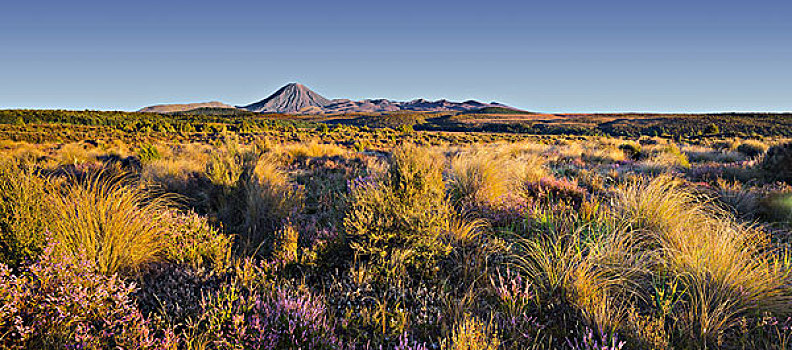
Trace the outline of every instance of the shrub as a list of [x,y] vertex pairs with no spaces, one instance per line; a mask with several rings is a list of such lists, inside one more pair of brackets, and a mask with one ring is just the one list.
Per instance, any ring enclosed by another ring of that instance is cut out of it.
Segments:
[[341,348],[340,342],[334,332],[335,326],[331,320],[321,300],[303,290],[293,290],[286,287],[268,287],[261,291],[250,291],[232,286],[223,287],[219,292],[206,296],[200,304],[203,312],[195,327],[201,331],[201,335],[215,348],[244,349],[334,349]]
[[772,147],[768,150],[760,164],[760,168],[765,172],[767,178],[772,180],[783,181],[792,184],[792,142]]
[[170,211],[163,218],[163,224],[168,224],[163,252],[164,258],[170,262],[195,268],[213,268],[219,270],[223,270],[229,267],[231,262],[231,238],[223,234],[210,226],[206,218],[193,213],[184,214],[174,211]]
[[48,226],[59,245],[55,247],[62,255],[77,259],[83,259],[98,272],[107,274],[138,269],[140,265],[158,260],[164,247],[170,225],[165,218],[167,209],[172,205],[167,197],[150,196],[141,188],[119,178],[103,178],[100,173],[80,181],[75,180],[71,183],[67,183],[61,191],[50,196],[49,204],[53,215]]
[[623,151],[625,156],[633,160],[640,160],[642,155],[641,152],[641,145],[637,143],[633,142],[627,142],[619,145],[619,149]]
[[150,318],[163,318],[178,331],[185,328],[191,320],[196,320],[202,315],[201,302],[203,297],[218,292],[222,286],[229,284],[229,273],[201,268],[196,268],[189,265],[180,265],[169,263],[162,263],[149,266],[136,277],[136,282],[139,287],[132,295],[143,315]]
[[768,146],[760,141],[756,140],[746,140],[738,146],[736,150],[741,153],[750,158],[758,157],[766,152],[768,148]]
[[619,350],[623,349],[626,343],[619,340],[617,334],[609,335],[611,334],[606,334],[601,331],[599,333],[595,333],[592,329],[588,328],[579,339],[567,340],[570,347],[574,350]]
[[379,266],[401,275],[406,267],[415,267],[418,271],[431,272],[435,259],[449,252],[450,247],[442,241],[444,231],[449,227],[450,211],[444,196],[444,186],[442,178],[442,159],[424,150],[409,145],[395,149],[391,155],[389,171],[381,178],[362,178],[352,184],[352,203],[348,213],[344,220],[344,229],[352,248],[362,257],[374,260]]
[[465,315],[463,319],[458,323],[454,329],[450,340],[446,347],[442,347],[446,350],[496,350],[500,347],[500,342],[497,331],[493,326],[486,326],[480,321],[474,318],[469,315]]
[[139,160],[143,163],[147,163],[162,158],[162,156],[158,147],[152,144],[144,144],[139,148],[138,152],[138,156]]
[[16,267],[27,261],[32,261],[40,252],[44,243],[44,233],[49,214],[43,200],[45,196],[45,183],[29,170],[22,169],[13,161],[2,161],[0,165],[0,263]]
[[273,258],[280,263],[291,263],[297,260],[299,233],[291,224],[287,224],[280,230],[276,233],[274,245]]
[[523,194],[530,198],[534,198],[543,203],[563,202],[570,205],[579,206],[586,198],[586,192],[584,188],[579,187],[577,183],[566,179],[544,178],[536,182],[531,182],[523,184]]
[[60,242],[55,241],[43,252],[41,261],[33,265],[21,276],[11,275],[5,266],[0,263],[0,299],[3,303],[0,308],[0,346],[9,349],[52,349],[71,348],[94,349],[122,348],[127,349],[167,349],[175,347],[175,340],[169,330],[155,338],[155,330],[141,314],[130,297],[135,288],[115,276],[104,276],[91,271],[92,266],[84,266],[85,261],[76,261],[67,256],[59,256],[53,248]]

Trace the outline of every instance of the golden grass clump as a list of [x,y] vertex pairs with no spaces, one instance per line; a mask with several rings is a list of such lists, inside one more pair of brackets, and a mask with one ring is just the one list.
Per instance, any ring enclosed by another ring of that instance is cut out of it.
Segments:
[[735,222],[709,200],[684,188],[678,180],[665,174],[650,181],[642,180],[634,181],[618,189],[615,204],[623,213],[625,220],[641,233],[657,254],[657,270],[670,272],[677,276],[687,293],[686,315],[683,319],[687,331],[696,336],[698,341],[705,344],[713,342],[718,335],[736,325],[738,318],[756,312],[768,312],[778,315],[790,314],[788,284],[790,271],[779,268],[781,264],[770,246],[768,237],[758,230]]
[[478,152],[466,153],[455,156],[451,161],[448,186],[452,201],[456,204],[475,201],[489,203],[495,202],[509,191],[510,181],[507,164],[502,158],[490,153],[479,151]]
[[244,210],[242,214],[243,226],[240,239],[242,248],[247,251],[258,251],[266,238],[287,220],[290,215],[300,208],[303,196],[302,191],[292,184],[287,174],[279,168],[279,162],[267,154],[258,158],[254,167],[244,183],[244,195],[242,199],[244,204]]
[[279,146],[281,149],[275,149],[276,153],[283,153],[294,159],[324,157],[331,157],[341,155],[346,153],[346,149],[335,144],[322,144],[313,139],[312,141],[305,143],[299,143]]
[[117,178],[106,178],[98,174],[79,181],[65,184],[63,189],[52,194],[49,201],[53,220],[48,224],[58,252],[85,262],[99,272],[105,274],[133,271],[145,264],[159,260],[169,227],[165,219],[166,211],[171,205],[171,201],[164,197],[152,197],[141,188]]
[[511,192],[519,192],[523,184],[537,181],[548,175],[544,159],[539,155],[534,153],[517,151],[510,147],[496,148],[481,148],[457,154],[451,159],[448,171],[448,188],[452,202],[456,205],[468,203],[495,203]]

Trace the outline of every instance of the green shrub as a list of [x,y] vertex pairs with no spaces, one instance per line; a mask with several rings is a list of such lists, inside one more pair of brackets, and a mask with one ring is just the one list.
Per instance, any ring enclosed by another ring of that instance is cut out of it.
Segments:
[[161,158],[162,156],[157,146],[152,144],[143,144],[138,151],[138,157],[141,162],[146,163],[156,160]]
[[633,142],[627,142],[619,145],[619,149],[623,151],[626,157],[634,161],[640,160],[642,156],[641,149],[641,145],[637,143]]
[[436,260],[449,252],[450,247],[442,238],[450,223],[450,211],[444,196],[444,186],[442,178],[442,159],[427,150],[408,145],[395,149],[392,154],[388,171],[379,178],[371,177],[357,180],[352,189],[352,202],[350,210],[344,220],[344,229],[351,246],[359,256],[371,260],[380,268],[386,269],[386,275],[402,275],[410,268],[414,268],[418,271],[431,272]]
[[219,270],[223,270],[229,267],[231,262],[231,238],[219,232],[210,226],[206,218],[193,213],[184,214],[172,210],[164,218],[163,224],[168,224],[167,236],[163,254],[165,259],[171,262],[196,268],[213,268]]
[[12,161],[3,161],[0,165],[0,262],[16,268],[27,260],[31,260],[39,254],[44,243],[44,235],[47,223],[49,221],[47,208],[45,204],[45,182],[29,170],[21,169],[18,164]]
[[792,142],[772,147],[768,150],[760,164],[760,169],[764,171],[767,178],[771,180],[782,181],[792,184]]

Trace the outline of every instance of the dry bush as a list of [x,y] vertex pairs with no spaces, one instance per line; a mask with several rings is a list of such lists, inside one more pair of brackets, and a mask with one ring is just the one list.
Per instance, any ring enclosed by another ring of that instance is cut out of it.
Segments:
[[184,193],[187,189],[190,179],[198,174],[201,174],[206,167],[206,165],[190,159],[177,159],[169,158],[167,159],[159,159],[148,162],[143,165],[140,174],[141,178],[145,181],[160,184],[173,192],[180,193]]
[[507,193],[514,184],[514,180],[508,172],[509,166],[508,162],[504,159],[491,152],[478,151],[460,154],[451,159],[448,186],[452,202],[457,205],[476,202],[487,203],[493,203]]
[[689,161],[686,155],[682,153],[678,146],[672,143],[665,145],[660,145],[653,147],[644,147],[645,151],[647,155],[645,160],[639,162],[640,170],[646,172],[655,174],[665,172],[671,170],[690,167]]
[[742,161],[746,159],[745,155],[744,155],[739,152],[728,150],[723,150],[713,149],[702,146],[683,146],[683,151],[690,161],[698,163],[704,162],[713,163],[732,163]]
[[101,153],[99,150],[93,149],[88,150],[82,145],[75,143],[70,143],[62,146],[55,155],[55,159],[59,165],[71,165],[75,166],[81,164],[96,161],[97,156]]
[[586,145],[581,155],[581,156],[584,161],[598,163],[613,163],[625,160],[627,156],[620,146],[615,145],[613,142],[609,142],[605,140],[599,140],[601,141],[591,143]]
[[[589,324],[610,333],[621,327],[630,303],[630,297],[638,287],[643,273],[646,256],[637,249],[638,245],[630,232],[629,227],[611,220],[586,218],[568,213],[547,213],[540,216],[537,222],[539,231],[534,237],[518,239],[516,243],[517,249],[513,258],[532,286],[535,302],[540,312],[557,312],[543,309],[550,305],[571,305],[581,312]],[[550,314],[545,317],[563,317]]]

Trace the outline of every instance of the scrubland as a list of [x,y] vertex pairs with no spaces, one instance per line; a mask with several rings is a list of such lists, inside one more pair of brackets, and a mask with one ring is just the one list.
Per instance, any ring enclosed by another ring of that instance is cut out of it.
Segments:
[[553,136],[535,137],[429,133],[406,130],[373,136],[364,143],[339,127],[303,133],[244,135],[227,132],[209,140],[123,137],[86,141],[0,141],[0,347],[7,349],[492,349],[788,349],[792,347],[792,261],[789,236],[792,225],[792,142],[783,138],[705,137],[692,141],[658,137]]

